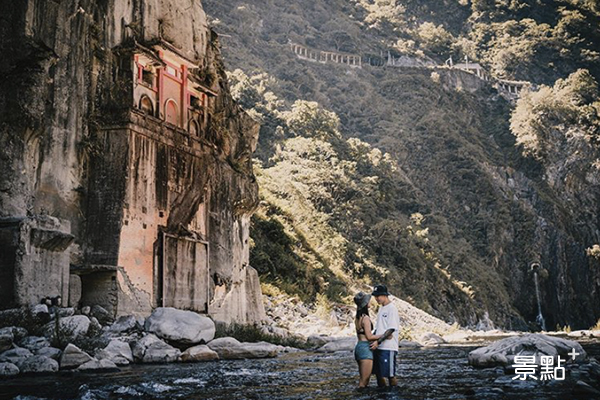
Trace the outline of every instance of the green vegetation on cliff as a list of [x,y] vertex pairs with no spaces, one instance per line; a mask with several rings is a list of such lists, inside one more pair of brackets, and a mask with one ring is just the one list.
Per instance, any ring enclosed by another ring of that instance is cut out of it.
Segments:
[[[251,264],[258,269],[262,279],[309,301],[321,293],[338,301],[362,285],[385,281],[398,296],[447,321],[474,325],[487,311],[493,321],[503,326],[526,329],[537,313],[529,263],[538,259],[547,270],[541,282],[543,309],[549,325],[591,326],[600,316],[599,293],[600,270],[585,250],[600,242],[595,223],[598,219],[596,191],[570,203],[574,190],[588,189],[595,184],[579,178],[568,191],[548,178],[551,164],[529,155],[524,138],[545,137],[543,131],[531,132],[531,109],[541,109],[549,91],[580,85],[588,96],[584,102],[565,106],[563,138],[573,123],[593,127],[597,112],[592,81],[600,76],[598,19],[600,12],[592,1],[419,1],[369,0],[313,2],[272,0],[262,4],[233,0],[224,2],[207,1],[206,8],[222,38],[233,93],[245,109],[262,124],[256,158],[262,205],[253,219]],[[466,56],[481,63],[496,76],[555,86],[541,86],[546,95],[527,94],[515,110],[489,86],[457,88],[463,73],[453,70],[437,73],[424,68],[378,68],[365,65],[362,69],[299,60],[289,49],[288,40],[318,49],[350,52],[384,60],[389,52],[439,64],[451,55],[456,62]],[[569,116],[585,109],[589,119],[576,122]],[[566,154],[555,150],[557,167]],[[560,176],[572,177],[573,169]]]

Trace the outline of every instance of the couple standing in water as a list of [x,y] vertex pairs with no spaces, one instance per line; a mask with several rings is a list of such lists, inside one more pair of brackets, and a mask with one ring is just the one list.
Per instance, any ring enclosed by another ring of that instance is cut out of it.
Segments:
[[[360,291],[354,298],[357,308],[355,323],[358,342],[354,351],[355,358],[358,364],[360,377],[359,388],[367,387],[372,373],[376,374],[378,387],[386,387],[386,377],[390,386],[397,386],[397,380],[395,376],[395,363],[398,350],[399,318],[397,309],[391,301],[387,287],[383,285],[376,285],[371,295]],[[372,295],[381,307],[378,312],[374,333],[369,314],[369,302]]]

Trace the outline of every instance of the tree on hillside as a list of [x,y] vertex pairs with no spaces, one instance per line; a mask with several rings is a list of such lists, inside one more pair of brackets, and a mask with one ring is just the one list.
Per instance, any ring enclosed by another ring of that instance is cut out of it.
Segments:
[[304,100],[296,100],[290,111],[286,111],[282,115],[283,120],[285,121],[290,132],[293,136],[312,137],[323,139],[335,137],[339,137],[338,127],[340,122],[338,116],[333,112],[328,111],[320,107],[318,103]]
[[[600,100],[597,83],[587,70],[578,70],[567,78],[557,80],[553,87],[542,85],[538,91],[532,92],[525,92],[519,100],[511,118],[511,130],[517,139],[517,143],[523,147],[523,152],[544,161],[569,158],[573,151],[578,151],[582,157],[594,157],[599,155],[600,115]],[[597,159],[587,160],[591,163]]]

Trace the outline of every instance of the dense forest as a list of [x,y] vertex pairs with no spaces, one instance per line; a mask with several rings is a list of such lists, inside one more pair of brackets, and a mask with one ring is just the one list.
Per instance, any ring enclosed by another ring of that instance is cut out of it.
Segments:
[[[366,0],[298,1],[271,0],[259,2],[206,0],[205,7],[221,40],[233,96],[262,125],[255,161],[261,196],[261,207],[253,218],[251,263],[260,273],[262,282],[308,301],[348,302],[351,291],[379,282],[388,283],[393,293],[443,320],[473,326],[489,317],[499,327],[535,330],[536,303],[531,262],[540,262],[541,307],[550,327],[589,328],[600,316],[600,209],[599,95],[600,65],[600,6],[594,0]],[[531,82],[531,90],[522,92],[518,101],[509,101],[488,84],[466,89],[453,83],[461,76],[455,69],[440,73],[424,67],[349,66],[311,62],[297,58],[288,45],[292,42],[320,50],[357,54],[370,59],[405,56],[416,65],[443,65],[446,60],[479,62],[494,78]]]

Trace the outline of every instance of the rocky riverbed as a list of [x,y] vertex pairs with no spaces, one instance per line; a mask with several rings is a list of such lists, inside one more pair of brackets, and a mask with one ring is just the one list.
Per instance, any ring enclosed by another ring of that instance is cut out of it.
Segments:
[[[339,307],[324,313],[300,304],[271,301],[267,308],[268,320],[253,329],[276,341],[300,337],[298,343],[310,351],[263,342],[242,343],[231,337],[215,337],[215,323],[208,318],[193,312],[159,307],[147,318],[124,316],[113,321],[101,307],[69,309],[41,306],[0,312],[0,331],[0,399],[57,399],[204,398],[368,398],[372,397],[421,399],[590,398],[600,394],[600,365],[594,358],[600,356],[600,331],[552,332],[542,335],[494,330],[471,330],[449,325],[418,312],[411,306],[400,304],[399,313],[405,324],[398,362],[399,389],[392,392],[381,392],[374,386],[365,393],[356,391],[357,369],[352,353],[356,339],[352,332],[350,309]],[[581,359],[566,366],[566,381],[513,381],[515,371],[509,367],[515,354],[559,355],[565,358],[572,347],[582,354]],[[295,337],[297,329],[303,334]]]
[[[191,364],[129,365],[114,373],[89,374],[80,372],[64,372],[42,376],[22,376],[0,381],[0,398],[25,400],[50,399],[163,399],[167,398],[196,399],[301,399],[312,398],[345,399],[349,398],[362,399],[374,398],[393,399],[523,399],[531,400],[554,399],[591,399],[590,395],[576,392],[570,381],[551,381],[544,384],[530,380],[524,381],[512,380],[513,375],[504,374],[503,368],[475,369],[467,363],[468,354],[477,346],[442,346],[438,347],[400,349],[398,363],[399,388],[392,392],[379,391],[373,381],[367,392],[356,391],[357,375],[355,362],[350,351],[324,354],[305,352],[283,355],[277,358],[254,360],[225,360]],[[600,357],[600,345],[590,343],[582,345],[590,356]]]

